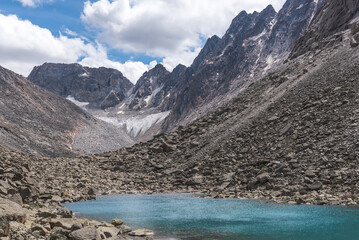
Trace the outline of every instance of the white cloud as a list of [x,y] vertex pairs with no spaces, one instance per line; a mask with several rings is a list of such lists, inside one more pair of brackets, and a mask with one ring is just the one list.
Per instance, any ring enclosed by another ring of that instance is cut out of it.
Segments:
[[42,4],[45,3],[50,3],[56,0],[18,0],[16,1],[21,2],[24,7],[33,7],[33,8],[37,7]]
[[165,65],[172,68],[179,63],[187,65],[191,64],[202,44],[201,36],[207,38],[215,34],[221,36],[228,28],[232,20],[241,10],[245,9],[250,12],[255,10],[260,11],[270,4],[271,4],[278,10],[283,4],[285,0],[259,0],[255,1],[241,0],[227,0],[223,1],[213,0],[114,0],[100,0],[92,3],[88,0],[85,4],[82,16],[82,20],[91,27],[100,31],[99,39],[105,42],[114,48],[129,52],[136,52],[145,53],[150,56],[157,57],[163,57]]
[[108,59],[107,52],[105,48],[99,44],[96,50],[87,52],[89,56],[85,58],[79,63],[85,66],[96,67],[104,67],[113,68],[118,70],[122,72],[131,82],[135,84],[145,71],[147,71],[155,66],[158,62],[154,61],[147,65],[141,62],[128,61],[123,64],[118,62],[112,61]]
[[65,28],[64,28],[63,32],[67,35],[72,37],[76,37],[79,35],[75,32],[70,30],[71,29]]
[[1,65],[25,76],[29,74],[34,66],[43,64],[45,62],[51,62],[72,63],[76,62],[80,59],[82,59],[81,63],[88,66],[97,67],[103,66],[107,67],[111,67],[119,70],[133,82],[136,82],[142,73],[152,67],[141,62],[134,62],[130,61],[123,64],[118,62],[110,61],[107,57],[106,49],[99,43],[94,44],[86,43],[82,38],[72,38],[61,35],[58,37],[53,36],[51,32],[47,29],[34,25],[29,20],[22,20],[14,15],[6,15],[0,14],[0,27],[1,31],[0,38],[0,65]]

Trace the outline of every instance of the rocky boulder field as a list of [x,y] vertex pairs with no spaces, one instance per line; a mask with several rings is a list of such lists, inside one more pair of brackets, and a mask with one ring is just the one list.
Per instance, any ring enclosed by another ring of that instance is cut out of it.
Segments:
[[[83,190],[78,191],[72,186],[68,188],[56,184],[56,179],[52,188],[46,189],[47,185],[44,185],[41,178],[37,177],[37,173],[43,169],[35,170],[39,164],[52,164],[46,162],[45,159],[39,159],[10,151],[8,151],[0,147],[0,172],[1,176],[0,185],[0,239],[40,239],[63,240],[70,239],[74,240],[87,239],[99,240],[102,239],[124,240],[129,239],[144,239],[148,240],[153,238],[147,236],[153,234],[151,230],[143,229],[133,230],[124,224],[122,220],[118,219],[114,219],[112,223],[102,222],[75,217],[72,213],[60,204],[67,201],[76,201],[95,198],[95,193],[93,189],[84,187],[77,184],[76,188]],[[53,175],[49,174],[49,178],[59,176],[59,173]],[[73,169],[78,170],[75,164]],[[37,164],[32,164],[38,160]],[[72,174],[76,174],[74,170]],[[81,193],[86,190],[84,194]]]

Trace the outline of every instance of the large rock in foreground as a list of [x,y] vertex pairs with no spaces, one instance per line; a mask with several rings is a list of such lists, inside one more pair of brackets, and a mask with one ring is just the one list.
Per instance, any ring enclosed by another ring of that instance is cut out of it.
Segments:
[[70,234],[70,239],[75,240],[101,240],[101,238],[99,233],[95,227],[86,227],[75,231]]
[[18,204],[9,200],[5,199],[0,199],[0,236],[5,236],[9,233],[8,232],[9,223],[13,221],[23,223],[25,222],[25,218],[26,216],[21,206]]

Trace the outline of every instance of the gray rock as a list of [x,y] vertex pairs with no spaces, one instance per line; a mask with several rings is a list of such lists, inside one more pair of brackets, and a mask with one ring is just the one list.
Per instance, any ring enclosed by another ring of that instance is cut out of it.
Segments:
[[24,223],[25,221],[26,214],[25,213],[20,205],[14,202],[7,199],[1,199],[0,197],[0,229],[5,234],[3,235],[7,235],[8,230],[8,226],[11,221],[19,222],[20,223]]
[[123,223],[123,220],[119,219],[114,219],[113,218],[112,223],[114,226],[119,226],[123,225],[124,221]]
[[136,236],[141,237],[150,236],[154,234],[154,232],[150,230],[146,229],[139,229],[135,230],[129,233],[128,235],[132,236]]
[[70,233],[69,236],[71,240],[101,240],[100,234],[99,233],[95,227],[93,227],[89,226],[75,231]]

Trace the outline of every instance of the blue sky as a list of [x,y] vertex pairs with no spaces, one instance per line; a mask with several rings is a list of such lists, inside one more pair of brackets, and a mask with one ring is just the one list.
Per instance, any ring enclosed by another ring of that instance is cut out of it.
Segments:
[[26,77],[34,66],[47,62],[78,62],[84,65],[95,67],[103,66],[115,68],[123,72],[134,83],[144,72],[161,62],[169,71],[179,64],[190,65],[204,44],[206,39],[215,34],[222,36],[228,27],[231,21],[241,10],[259,11],[271,3],[278,10],[283,4],[284,0],[259,0],[255,2],[247,0],[228,0],[224,1],[212,0],[96,0],[89,1],[76,0],[1,0],[0,5],[0,58],[0,64]]

